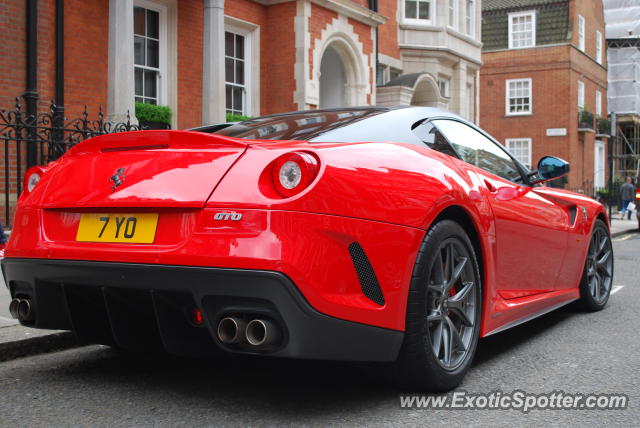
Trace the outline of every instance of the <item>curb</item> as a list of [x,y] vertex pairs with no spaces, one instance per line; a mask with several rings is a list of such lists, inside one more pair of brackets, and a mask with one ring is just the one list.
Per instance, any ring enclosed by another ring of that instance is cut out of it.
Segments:
[[[6,361],[29,356],[68,349],[80,346],[74,333],[70,331],[63,331],[19,339],[0,342],[0,362]],[[24,327],[18,326],[13,326],[9,327],[5,327],[2,329],[24,329]]]
[[611,234],[611,238],[615,238],[619,236],[627,234],[632,233],[638,232],[640,230],[636,227],[634,227],[634,228],[626,230],[616,232]]

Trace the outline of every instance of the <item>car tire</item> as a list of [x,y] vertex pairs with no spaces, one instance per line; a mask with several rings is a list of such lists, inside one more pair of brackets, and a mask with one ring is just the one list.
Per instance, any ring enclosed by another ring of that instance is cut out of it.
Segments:
[[606,305],[610,296],[613,281],[614,263],[614,257],[610,233],[605,223],[600,219],[596,219],[595,224],[590,239],[584,268],[579,287],[580,293],[579,306],[583,309],[589,311],[598,311],[603,309]]
[[[459,385],[471,365],[478,344],[482,307],[482,283],[474,248],[466,232],[458,223],[451,220],[442,220],[433,225],[427,233],[418,252],[408,295],[405,335],[398,359],[393,366],[393,378],[400,387],[437,392],[449,391]],[[448,292],[442,290],[459,269],[460,274]],[[454,340],[451,328],[456,330],[459,341]],[[451,260],[455,263],[449,262],[448,250],[452,248]],[[461,306],[463,292],[465,300]]]

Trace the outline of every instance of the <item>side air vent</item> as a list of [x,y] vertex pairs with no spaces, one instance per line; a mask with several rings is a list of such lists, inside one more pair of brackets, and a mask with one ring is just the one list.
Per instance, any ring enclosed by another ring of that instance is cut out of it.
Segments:
[[360,244],[354,241],[348,248],[360,283],[363,294],[368,298],[379,305],[384,305],[385,300],[379,285],[377,278],[369,260]]
[[577,207],[574,205],[573,205],[568,208],[570,224],[572,227],[575,223],[577,211]]

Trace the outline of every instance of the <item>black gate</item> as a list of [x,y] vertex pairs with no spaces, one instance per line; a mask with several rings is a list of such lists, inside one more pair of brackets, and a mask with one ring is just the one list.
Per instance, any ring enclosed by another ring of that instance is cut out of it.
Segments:
[[28,115],[24,112],[18,98],[12,110],[0,110],[0,140],[4,147],[3,153],[4,160],[0,167],[1,173],[0,178],[4,183],[3,187],[4,193],[0,199],[0,203],[4,216],[2,224],[10,227],[17,199],[22,191],[22,186],[24,174],[29,167],[36,165],[44,165],[59,158],[72,146],[84,140],[95,136],[109,133],[139,130],[138,126],[130,123],[130,117],[128,112],[126,122],[115,123],[104,120],[104,115],[100,106],[97,119],[90,119],[86,105],[82,117],[70,120],[56,113],[56,106],[52,101],[49,112],[32,115]]

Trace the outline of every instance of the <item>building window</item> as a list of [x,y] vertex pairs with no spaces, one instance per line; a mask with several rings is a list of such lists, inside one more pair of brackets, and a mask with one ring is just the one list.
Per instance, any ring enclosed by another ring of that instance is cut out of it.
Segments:
[[450,83],[449,79],[443,78],[438,78],[438,83],[440,94],[443,97],[449,97],[449,91]]
[[602,95],[600,91],[596,89],[595,97],[596,101],[595,102],[595,114],[598,116],[602,116]]
[[602,34],[600,31],[596,31],[596,61],[600,64],[602,64],[602,48],[603,43]]
[[508,150],[517,160],[528,168],[531,168],[531,138],[520,138],[516,139],[506,139],[505,144]]
[[448,0],[448,24],[450,27],[457,28],[457,6],[458,0]]
[[580,111],[584,110],[585,100],[585,91],[584,84],[582,81],[578,81],[578,107]]
[[580,50],[584,52],[585,50],[585,20],[583,16],[579,14],[578,19],[578,46]]
[[535,11],[513,13],[509,14],[508,28],[509,36],[509,49],[530,47],[535,46],[536,34],[536,16]]
[[605,169],[606,161],[605,148],[605,144],[600,141],[596,141],[594,145],[594,189],[600,189],[605,187]]
[[386,77],[386,73],[387,67],[383,64],[378,64],[376,68],[376,86],[382,86],[387,82]]
[[134,57],[135,101],[144,103],[157,104],[161,103],[163,99],[161,92],[160,78],[162,74],[161,69],[164,42],[161,43],[161,16],[159,11],[140,7],[134,7]]
[[227,31],[225,34],[225,70],[226,92],[226,109],[227,113],[243,115],[247,114],[247,81],[246,74],[247,70],[246,63],[246,38],[242,35]]
[[433,9],[433,0],[404,0],[404,16],[405,20],[410,20],[420,21],[420,23],[430,23],[433,19],[434,10]]
[[532,113],[532,80],[528,78],[526,79],[515,79],[506,81],[506,115],[526,115]]
[[474,0],[466,0],[465,5],[466,6],[465,13],[465,31],[467,35],[473,36],[474,16]]

